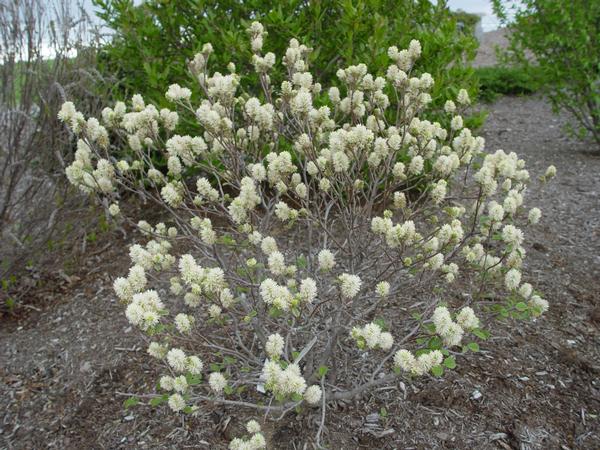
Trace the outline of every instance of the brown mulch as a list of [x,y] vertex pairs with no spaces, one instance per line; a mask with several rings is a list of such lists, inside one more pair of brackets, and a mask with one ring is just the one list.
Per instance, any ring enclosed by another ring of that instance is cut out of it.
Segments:
[[[547,102],[538,97],[504,98],[492,105],[484,131],[488,149],[514,150],[527,160],[531,174],[541,174],[550,163],[559,168],[557,177],[543,192],[534,186],[526,199],[529,206],[540,206],[544,214],[540,225],[528,237],[526,279],[534,283],[552,304],[549,313],[534,323],[498,327],[492,340],[485,342],[479,355],[459,360],[459,367],[439,379],[421,379],[392,390],[373,391],[359,401],[339,404],[329,409],[326,439],[332,449],[374,448],[531,449],[600,449],[600,169],[600,153],[589,144],[566,138],[561,129],[565,119],[553,115]],[[74,272],[50,279],[27,300],[34,307],[0,319],[0,449],[63,448],[225,448],[234,426],[243,420],[243,410],[207,411],[184,422],[165,411],[140,406],[125,410],[118,392],[152,392],[157,373],[144,353],[146,348],[124,318],[123,307],[117,303],[111,289],[112,279],[127,269],[126,246],[131,239],[116,233],[103,236],[96,245],[103,251],[87,259]],[[308,413],[273,425],[267,432],[275,448],[303,448],[305,435],[315,436],[317,413]]]

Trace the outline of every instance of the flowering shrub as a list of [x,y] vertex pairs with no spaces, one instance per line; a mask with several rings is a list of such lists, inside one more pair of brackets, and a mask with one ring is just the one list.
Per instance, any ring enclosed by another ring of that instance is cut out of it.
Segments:
[[[148,353],[163,364],[159,393],[151,395],[153,406],[165,401],[174,412],[193,412],[203,404],[245,406],[281,416],[300,406],[320,405],[324,420],[328,401],[352,398],[371,388],[430,373],[438,376],[457,365],[456,357],[478,349],[478,343],[490,334],[485,328],[494,317],[530,318],[541,315],[549,305],[522,277],[524,232],[517,226],[538,223],[540,210],[524,208],[524,194],[531,177],[516,153],[484,152],[484,140],[464,128],[461,115],[471,100],[464,89],[445,106],[451,128],[418,118],[431,101],[432,77],[426,72],[417,77],[414,66],[422,50],[417,40],[406,49],[389,48],[392,63],[385,77],[374,78],[362,64],[337,70],[343,89],[329,88],[327,104],[315,104],[315,95],[323,89],[307,69],[308,49],[293,39],[282,61],[289,79],[273,87],[268,74],[276,62],[275,54],[262,52],[264,29],[256,21],[249,29],[254,54],[252,60],[264,93],[260,99],[248,96],[232,63],[227,74],[209,72],[210,43],[192,61],[189,68],[206,95],[199,105],[192,105],[189,88],[171,85],[165,95],[180,112],[148,106],[140,96],[103,110],[102,121],[85,118],[66,102],[59,115],[80,138],[76,158],[67,171],[68,178],[84,192],[100,195],[114,217],[132,220],[118,205],[119,194],[133,192],[167,212],[170,224],[137,222],[148,241],[130,246],[132,265],[127,275],[114,280],[115,293],[124,304],[127,319],[148,338]],[[202,136],[176,135],[178,123],[187,110],[205,131]],[[109,135],[120,136],[136,159],[112,160]],[[231,448],[261,448],[264,439],[253,424],[249,441],[235,440]],[[156,169],[148,153],[161,151],[167,161],[168,174]],[[507,291],[502,297],[487,295],[498,288]],[[542,179],[555,175],[552,166]]]

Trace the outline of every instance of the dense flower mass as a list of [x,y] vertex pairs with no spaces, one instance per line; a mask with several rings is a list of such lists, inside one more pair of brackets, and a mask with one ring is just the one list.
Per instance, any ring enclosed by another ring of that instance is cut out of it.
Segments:
[[[69,180],[84,192],[100,195],[115,220],[132,220],[120,195],[133,191],[149,202],[163,207],[169,224],[138,221],[137,226],[147,239],[130,247],[131,270],[114,281],[114,292],[124,304],[127,320],[151,338],[147,352],[166,367],[159,384],[169,407],[176,412],[193,412],[205,403],[250,405],[276,413],[353,396],[377,385],[394,383],[394,378],[442,374],[487,338],[494,317],[521,319],[537,317],[548,309],[548,302],[524,280],[525,228],[540,221],[541,210],[525,208],[525,194],[531,177],[516,153],[486,151],[484,140],[467,129],[462,116],[471,101],[467,92],[461,89],[454,101],[447,101],[438,123],[420,118],[431,101],[432,76],[415,69],[422,50],[418,41],[412,41],[408,49],[389,48],[390,67],[379,77],[362,64],[338,69],[339,86],[323,87],[308,70],[310,49],[293,39],[281,62],[289,78],[278,86],[271,85],[269,73],[278,62],[276,55],[261,52],[267,42],[265,29],[255,21],[248,30],[260,89],[245,85],[232,63],[227,74],[209,71],[209,55],[215,50],[207,44],[190,64],[190,71],[205,95],[193,105],[190,89],[172,84],[165,95],[177,110],[158,109],[138,96],[103,111],[102,122],[85,118],[67,101],[58,115],[79,139],[74,162],[66,169]],[[231,449],[264,448],[265,442],[257,422],[248,423],[249,438],[233,440]],[[177,134],[182,120],[197,127],[197,136]],[[552,166],[542,177],[544,182],[556,174]],[[127,150],[109,156],[111,145]]]

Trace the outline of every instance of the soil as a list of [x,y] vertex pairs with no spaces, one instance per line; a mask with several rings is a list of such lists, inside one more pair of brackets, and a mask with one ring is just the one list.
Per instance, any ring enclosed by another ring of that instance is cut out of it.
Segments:
[[[489,149],[513,150],[526,159],[531,173],[542,174],[550,163],[558,168],[558,177],[543,190],[532,186],[526,201],[531,206],[540,206],[544,215],[540,225],[527,235],[526,278],[539,288],[552,305],[548,313],[534,323],[519,322],[518,327],[500,325],[476,357],[462,359],[457,369],[440,378],[424,378],[389,389],[371,392],[358,401],[337,404],[328,409],[325,439],[333,449],[595,449],[600,448],[600,176],[600,152],[590,144],[566,138],[562,129],[566,118],[553,115],[546,100],[535,97],[505,97],[489,107],[489,115],[483,132]],[[145,345],[126,321],[122,306],[116,302],[111,287],[114,277],[123,273],[127,266],[126,245],[136,237],[131,232],[126,236],[115,233],[100,238],[78,270],[69,275],[42,276],[27,302],[28,307],[0,319],[0,449],[154,448],[224,448],[246,417],[246,412],[234,409],[204,410],[196,417],[178,418],[165,410],[141,406],[124,410],[124,393],[152,392],[157,371],[145,354]],[[271,424],[266,432],[272,448],[313,448],[304,439],[317,431],[318,411]]]

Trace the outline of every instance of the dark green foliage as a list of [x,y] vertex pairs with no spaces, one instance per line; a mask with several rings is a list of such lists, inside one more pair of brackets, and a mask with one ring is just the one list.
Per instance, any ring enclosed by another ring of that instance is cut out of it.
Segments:
[[528,95],[539,91],[542,86],[543,80],[543,73],[537,66],[531,66],[527,68],[517,67],[494,66],[476,68],[475,71],[479,81],[479,99],[486,102],[490,102],[496,99],[500,95]]
[[[510,2],[493,0],[496,12],[512,33],[510,37],[510,53],[512,59],[526,67],[536,64],[544,71],[544,90],[548,95],[555,109],[563,109],[571,113],[579,124],[574,130],[579,136],[590,135],[600,146],[600,0],[524,0]],[[508,12],[514,9],[514,20],[510,19]]]
[[[386,49],[393,44],[403,49],[413,38],[422,41],[423,55],[418,65],[420,71],[429,71],[437,82],[432,94],[437,105],[442,105],[447,98],[454,97],[459,88],[464,87],[475,97],[476,82],[471,68],[466,67],[466,63],[473,58],[477,44],[471,33],[459,31],[456,18],[447,8],[443,0],[436,3],[426,0],[284,0],[277,2],[258,0],[239,1],[235,0],[148,0],[139,6],[134,6],[132,0],[94,0],[100,16],[115,33],[111,44],[103,50],[100,69],[121,79],[120,96],[124,98],[138,92],[159,105],[165,105],[164,92],[170,83],[188,84],[186,61],[192,59],[205,42],[211,42],[215,49],[211,64],[212,69],[226,72],[226,64],[233,60],[241,74],[251,74],[249,42],[245,30],[252,20],[260,20],[269,34],[265,42],[265,51],[273,51],[280,62],[291,37],[313,47],[311,72],[326,86],[335,83],[335,73],[338,68],[352,63],[365,62],[372,73],[384,74],[389,61]],[[281,81],[281,73],[273,72],[274,83]]]

